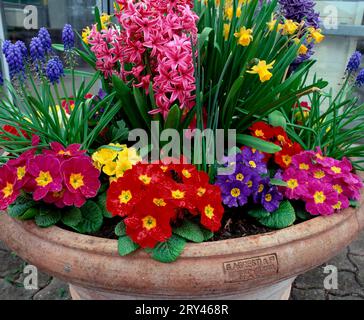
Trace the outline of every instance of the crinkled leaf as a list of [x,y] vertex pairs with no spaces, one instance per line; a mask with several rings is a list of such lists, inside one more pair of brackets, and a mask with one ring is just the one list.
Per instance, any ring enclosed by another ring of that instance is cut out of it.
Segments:
[[64,224],[71,227],[76,227],[82,220],[82,214],[80,209],[75,207],[73,207],[63,211],[62,220],[63,224]]
[[34,219],[37,214],[38,216],[39,210],[39,208],[37,207],[31,207],[33,208],[29,208],[23,215],[18,218],[21,220],[29,220]]
[[265,217],[258,219],[261,224],[267,227],[274,229],[282,229],[290,226],[293,225],[296,220],[296,216],[295,211],[293,207],[289,201],[283,201],[280,206],[279,209]]
[[111,213],[107,210],[106,205],[107,198],[107,194],[106,192],[100,195],[99,195],[96,201],[97,204],[100,208],[102,213],[105,218],[111,218],[113,217]]
[[127,236],[123,236],[118,239],[118,251],[120,256],[125,256],[130,254],[135,251],[139,248],[139,245],[133,242],[131,238]]
[[296,214],[298,218],[304,221],[306,221],[313,218],[313,216],[305,210],[300,208],[296,210]]
[[360,207],[360,205],[359,201],[354,200],[350,200],[350,206],[354,208],[356,208]]
[[116,236],[121,237],[125,236],[126,234],[126,227],[124,221],[119,222],[115,228],[115,232]]
[[178,258],[182,253],[186,245],[186,240],[181,237],[176,235],[172,235],[172,237],[165,242],[161,243],[158,244],[152,251],[152,258],[163,263],[170,263],[176,261]]
[[85,205],[81,208],[82,218],[81,222],[74,228],[79,231],[81,233],[93,233],[99,231],[102,225],[103,221],[103,216],[101,210],[97,204],[95,202],[91,201],[87,201]]
[[25,212],[36,204],[32,199],[24,195],[20,195],[14,204],[10,206],[8,210],[8,214],[13,218],[18,218],[24,214]]
[[129,134],[129,131],[127,127],[125,122],[122,120],[118,121],[117,121],[115,125],[112,126],[110,132],[110,136],[111,142],[119,142],[123,141],[127,139]]
[[258,208],[260,209],[256,209],[248,211],[248,214],[253,217],[257,219],[260,219],[265,218],[270,216],[270,213],[263,208]]
[[41,207],[39,211],[38,215],[35,216],[35,221],[38,226],[42,228],[45,228],[53,226],[58,223],[61,219],[62,215],[60,210],[55,208],[49,207]]
[[284,116],[280,111],[277,110],[273,112],[268,116],[269,122],[269,124],[274,127],[281,127],[285,130],[286,130],[287,124],[286,118]]
[[204,237],[204,241],[208,241],[212,239],[214,237],[214,233],[209,230],[205,229],[206,228],[201,228],[202,233]]
[[173,233],[181,237],[196,243],[202,243],[204,240],[204,235],[199,225],[188,220],[185,220],[181,226],[173,230]]
[[287,182],[284,181],[280,179],[278,179],[272,178],[274,179],[270,179],[270,184],[276,186],[287,187]]

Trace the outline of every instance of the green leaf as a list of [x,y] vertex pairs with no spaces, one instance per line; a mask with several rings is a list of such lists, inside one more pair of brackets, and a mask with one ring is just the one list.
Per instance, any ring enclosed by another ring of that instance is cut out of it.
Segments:
[[248,214],[254,218],[259,219],[265,218],[270,216],[270,213],[263,208],[260,208],[256,209],[248,211]]
[[8,214],[13,218],[18,218],[23,215],[24,215],[26,211],[36,205],[36,203],[30,198],[24,195],[20,195],[14,204],[10,206],[8,210]]
[[115,232],[116,236],[121,237],[126,236],[126,227],[124,221],[119,222],[115,228]]
[[137,250],[139,247],[140,246],[135,243],[134,243],[130,237],[127,236],[121,237],[118,239],[118,251],[120,256],[126,256]]
[[198,40],[199,46],[198,51],[200,52],[205,43],[209,38],[210,33],[214,30],[213,29],[208,27],[206,27],[198,36]]
[[289,201],[283,201],[280,206],[278,210],[274,212],[269,214],[269,216],[258,219],[260,223],[265,226],[274,229],[281,229],[286,228],[292,225],[293,225],[296,220],[296,216],[295,211],[293,207]]
[[181,237],[196,243],[200,243],[204,242],[204,235],[199,225],[188,220],[185,220],[181,226],[173,230],[173,233]]
[[110,134],[111,138],[110,140],[115,143],[115,142],[119,143],[127,139],[129,135],[129,130],[126,125],[126,123],[122,120],[120,120],[116,122],[116,124],[111,126]]
[[103,216],[101,210],[97,204],[95,202],[91,201],[87,201],[85,205],[81,208],[82,218],[81,222],[75,227],[74,228],[81,233],[93,233],[99,231],[102,225],[103,221]]
[[210,240],[214,237],[214,233],[209,230],[205,229],[206,228],[201,228],[201,231],[204,237],[204,241],[208,241]]
[[186,245],[186,240],[176,235],[172,235],[172,237],[165,242],[161,243],[158,244],[152,251],[152,258],[163,263],[170,263],[176,261],[177,259],[182,253]]
[[350,201],[350,206],[354,208],[359,208],[360,206],[360,205],[359,201],[351,200]]
[[96,5],[95,8],[95,20],[97,24],[97,30],[100,32],[102,29],[102,24],[100,15],[100,11],[98,7]]
[[28,209],[23,215],[19,217],[19,219],[24,221],[26,220],[30,220],[34,219],[37,214],[38,216],[39,210],[39,208],[35,207],[31,207],[33,208]]
[[313,217],[312,215],[302,208],[298,208],[300,209],[296,209],[296,215],[300,220],[305,221],[312,219]]
[[82,220],[82,214],[80,209],[75,207],[71,207],[73,208],[68,208],[64,213],[63,211],[62,219],[62,223],[68,226],[72,227],[76,227]]
[[107,210],[106,206],[107,198],[107,194],[106,192],[100,195],[99,195],[96,201],[97,204],[101,210],[104,217],[107,218],[111,218],[113,217],[111,213]]
[[280,111],[277,110],[273,112],[268,116],[269,122],[269,124],[274,127],[282,127],[285,131],[287,127],[287,122],[285,117],[284,116]]
[[170,110],[168,114],[168,116],[165,122],[164,129],[178,129],[179,126],[181,121],[182,114],[181,109],[177,106],[179,105],[174,105]]
[[278,146],[274,144],[255,137],[243,134],[239,134],[238,136],[237,134],[237,142],[242,145],[250,147],[266,153],[272,154],[282,151],[281,147]]
[[60,210],[55,208],[42,206],[39,211],[38,215],[35,217],[35,221],[38,226],[42,228],[47,228],[55,225],[60,221],[62,217],[61,212]]
[[52,48],[58,51],[64,52],[64,45],[62,44],[52,44]]
[[272,178],[274,179],[270,179],[270,184],[276,186],[287,187],[287,182],[284,181],[280,179],[278,179]]

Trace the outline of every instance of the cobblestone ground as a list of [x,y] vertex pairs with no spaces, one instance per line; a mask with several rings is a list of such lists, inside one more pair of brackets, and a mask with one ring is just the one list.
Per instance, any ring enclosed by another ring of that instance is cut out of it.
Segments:
[[[299,277],[296,281],[293,288],[291,298],[293,300],[364,300],[364,232],[359,239],[347,248],[339,255],[326,264]],[[39,273],[39,288],[36,290],[24,290],[24,276],[23,271],[26,263],[9,251],[0,241],[0,300],[66,300],[70,299],[68,286],[64,283],[43,273]],[[331,265],[336,267],[338,271],[338,290],[324,290],[324,279],[329,275],[324,273],[324,266]]]

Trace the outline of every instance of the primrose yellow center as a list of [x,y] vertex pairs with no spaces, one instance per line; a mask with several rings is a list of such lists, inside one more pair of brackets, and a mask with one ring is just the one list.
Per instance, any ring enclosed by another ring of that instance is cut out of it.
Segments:
[[71,174],[70,179],[70,183],[72,187],[76,190],[84,186],[84,176],[82,174],[78,173],[76,174]]
[[53,180],[53,179],[50,173],[50,172],[46,171],[48,172],[41,171],[39,174],[39,175],[35,180],[38,186],[42,187],[46,187],[47,186],[54,181]]
[[140,175],[139,178],[139,180],[143,182],[145,185],[149,185],[151,182],[152,178],[147,175]]
[[143,226],[143,227],[149,231],[155,228],[156,228],[157,224],[157,220],[152,216],[148,215],[150,216],[146,216],[143,220],[142,218]]
[[168,168],[168,166],[162,166],[160,167],[163,172],[167,172]]
[[238,198],[240,196],[241,192],[239,188],[234,188],[231,190],[231,194],[234,198]]
[[263,191],[264,189],[264,185],[262,184],[260,184],[258,189],[258,193],[264,192]]
[[271,194],[267,194],[265,197],[265,201],[267,202],[271,202],[272,200],[272,195]]
[[325,177],[325,173],[321,170],[318,170],[320,171],[316,171],[314,174],[314,177],[317,179],[321,179]]
[[334,208],[332,209],[339,210],[342,208],[342,202],[341,201],[338,201],[338,202],[336,205],[332,206]]
[[17,170],[17,177],[20,182],[25,176],[26,174],[26,168],[24,165],[23,167],[19,167]]
[[297,188],[299,184],[298,183],[297,179],[291,179],[287,181],[288,188],[293,190]]
[[264,137],[264,132],[261,130],[255,130],[255,133],[256,137]]
[[204,196],[207,190],[205,189],[207,188],[200,187],[197,192],[197,195],[200,197]]
[[215,209],[210,205],[209,205],[207,206],[206,206],[204,210],[205,216],[209,218],[209,219],[213,219],[214,215],[214,213]]
[[2,191],[4,195],[4,198],[6,198],[10,197],[13,193],[14,190],[13,189],[14,185],[8,182],[5,188],[4,187]]
[[167,205],[165,201],[163,200],[165,199],[154,198],[153,201],[154,204],[159,207],[165,207]]
[[332,167],[331,168],[331,169],[334,173],[339,174],[342,172],[341,168],[339,167],[334,166]]
[[61,150],[57,153],[60,155],[68,156],[72,156],[71,155],[70,151],[67,151]]
[[337,185],[333,185],[333,189],[339,194],[343,193],[343,189],[340,185],[336,184]]
[[326,200],[326,195],[325,197],[324,192],[318,191],[314,194],[314,200],[316,204],[323,204]]
[[127,191],[122,191],[119,197],[119,200],[121,204],[127,204],[131,201],[132,197],[132,194],[130,190],[125,190]]
[[256,168],[257,166],[257,164],[253,161],[249,161],[249,164],[251,168]]
[[53,197],[58,199],[62,198],[65,192],[64,188],[63,190],[59,191],[60,192],[55,192],[53,193]]
[[182,172],[183,176],[188,179],[192,177],[192,174],[186,169],[185,168]]
[[282,135],[278,135],[277,138],[279,142],[284,143],[286,142],[286,140],[284,136]]
[[288,155],[284,155],[282,158],[282,161],[288,166],[290,165],[292,161],[292,157]]
[[236,180],[239,181],[243,181],[244,179],[245,178],[243,174],[239,173],[238,175],[237,173]]
[[252,181],[248,181],[247,184],[248,187],[251,188],[253,187],[253,182]]
[[321,160],[325,159],[324,158],[320,153],[316,153],[316,157]]
[[185,195],[185,192],[184,192],[180,190],[174,190],[176,191],[172,191],[172,197],[175,199],[179,199],[177,200],[184,199]]
[[306,170],[306,171],[310,169],[309,165],[305,163],[301,163],[299,166],[299,169],[302,170]]

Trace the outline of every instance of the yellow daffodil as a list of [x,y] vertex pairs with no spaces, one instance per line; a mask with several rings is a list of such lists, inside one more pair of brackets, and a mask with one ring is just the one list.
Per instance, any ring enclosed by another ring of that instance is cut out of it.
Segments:
[[292,20],[288,20],[290,19],[286,20],[283,26],[283,30],[285,34],[289,34],[290,35],[294,34],[297,30],[298,28],[298,24]]
[[322,34],[320,29],[316,29],[312,27],[310,28],[308,28],[308,30],[310,33],[311,38],[317,43],[321,43],[324,39],[326,37]]
[[82,34],[82,39],[84,43],[89,44],[89,38],[91,31],[90,27],[87,27],[83,29]]
[[[298,50],[298,54],[300,55],[304,55],[307,54],[308,50],[307,46],[303,44],[301,44]],[[295,37],[294,41],[297,45],[298,44],[300,43],[300,39],[296,38]]]
[[269,22],[267,24],[269,31],[273,31],[274,30],[277,23],[277,20],[274,19]]
[[248,73],[253,74],[258,74],[262,83],[268,81],[272,78],[273,75],[269,70],[273,69],[273,64],[274,66],[275,61],[274,61],[269,64],[267,64],[265,60],[260,60],[258,64],[255,66],[253,66],[251,70],[247,71]]
[[230,28],[231,28],[230,24],[224,24],[224,37],[225,41],[227,41],[229,37],[230,32]]
[[252,29],[247,29],[244,27],[242,27],[239,32],[234,34],[235,37],[238,38],[238,44],[244,46],[244,47],[249,46],[249,45],[253,39],[252,32],[253,32]]
[[[229,21],[230,19],[230,22],[233,18],[234,13],[234,9],[233,6],[227,6],[225,9],[225,14]],[[240,18],[242,11],[240,5],[236,10],[236,17],[239,18]]]
[[111,20],[111,16],[105,13],[103,13],[100,18],[101,22],[101,27],[103,30],[107,29],[108,25],[109,24]]

